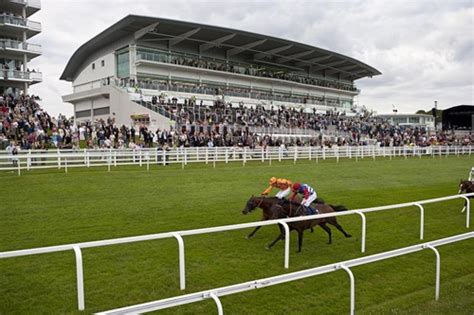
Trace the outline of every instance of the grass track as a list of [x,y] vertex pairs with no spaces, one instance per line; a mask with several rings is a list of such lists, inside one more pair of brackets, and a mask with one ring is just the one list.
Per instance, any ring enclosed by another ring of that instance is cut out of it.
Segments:
[[[474,161],[468,157],[439,158],[385,159],[342,160],[310,161],[264,164],[254,161],[243,167],[236,163],[211,165],[193,164],[182,170],[180,165],[151,167],[150,172],[138,167],[116,167],[108,174],[106,168],[72,169],[66,174],[59,170],[33,171],[20,177],[13,173],[0,173],[2,188],[0,208],[0,251],[38,247],[254,221],[260,219],[260,213],[243,216],[240,212],[249,196],[263,191],[270,176],[281,176],[312,184],[322,198],[333,204],[343,204],[350,208],[360,208],[432,198],[456,193],[459,180],[466,176]],[[427,251],[355,268],[356,284],[356,309],[361,314],[472,314],[474,310],[474,241],[465,241],[440,248],[442,261],[441,300],[434,302],[434,254]],[[180,294],[178,275],[176,240],[160,240],[84,250],[86,313],[164,298]],[[250,242],[243,238],[250,230],[217,233],[185,238],[186,250],[187,293],[285,273],[283,266],[283,243],[276,245],[272,251],[264,251],[265,244],[276,236],[276,228],[266,226]],[[72,252],[50,254],[0,260],[0,314],[76,313],[76,302],[74,256]],[[343,271],[222,298],[225,314],[347,314],[349,302],[349,281]],[[326,245],[327,237],[321,229],[316,229],[314,234],[306,233],[302,253],[295,254],[297,234],[292,234],[291,245],[290,272],[353,258],[360,257],[360,219],[354,215],[337,219],[354,237],[347,240],[333,228],[333,245]],[[367,255],[419,243],[419,211],[413,207],[368,214]],[[464,214],[460,214],[461,200],[425,206],[425,241],[466,232]],[[176,314],[215,313],[214,302],[204,302],[169,310],[162,313]]]

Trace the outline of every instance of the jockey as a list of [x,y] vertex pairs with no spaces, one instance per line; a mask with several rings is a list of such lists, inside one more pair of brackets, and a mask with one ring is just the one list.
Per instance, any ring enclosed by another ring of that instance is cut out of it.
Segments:
[[295,183],[294,183],[292,187],[293,193],[291,197],[290,196],[290,200],[294,200],[296,196],[298,193],[303,195],[303,200],[301,201],[301,205],[302,205],[307,209],[310,214],[318,214],[317,210],[312,208],[311,205],[317,198],[317,196],[316,192],[313,188],[306,184],[301,184],[297,182]]
[[275,195],[278,199],[282,199],[290,194],[291,190],[292,182],[287,179],[281,179],[283,178],[277,179],[276,177],[272,177],[271,179],[270,177],[269,185],[270,185],[261,195],[265,196],[268,195],[273,188],[279,188],[279,192]]

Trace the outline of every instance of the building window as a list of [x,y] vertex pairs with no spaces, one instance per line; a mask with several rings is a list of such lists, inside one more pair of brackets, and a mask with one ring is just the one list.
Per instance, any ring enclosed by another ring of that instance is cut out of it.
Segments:
[[414,124],[418,124],[420,121],[419,122],[419,117],[410,117],[409,120],[410,123]]
[[92,70],[96,69],[95,68],[95,63],[92,63]]
[[110,107],[102,107],[104,108],[100,108],[94,109],[94,116],[105,115],[111,114],[110,113]]
[[76,111],[76,118],[80,118],[89,117],[91,116],[91,110],[84,110],[82,111]]
[[105,62],[103,59],[101,62],[101,66],[104,67],[105,66]]
[[117,76],[121,78],[125,78],[129,76],[129,51],[127,50],[124,50],[117,52],[116,56],[117,70]]

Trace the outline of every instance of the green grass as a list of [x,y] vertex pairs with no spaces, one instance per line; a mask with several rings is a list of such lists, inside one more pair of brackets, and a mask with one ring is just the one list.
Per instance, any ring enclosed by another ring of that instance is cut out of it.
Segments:
[[[211,165],[193,164],[182,170],[180,165],[168,166],[152,166],[148,173],[144,167],[116,167],[109,174],[106,168],[70,169],[68,175],[60,170],[34,170],[19,177],[14,173],[0,173],[2,189],[0,208],[0,251],[5,251],[232,224],[260,220],[261,210],[246,216],[240,214],[248,198],[263,191],[270,176],[286,177],[313,185],[323,199],[332,204],[342,204],[351,209],[412,201],[455,194],[460,179],[466,177],[474,161],[468,157],[439,158],[383,159],[341,160],[309,161],[266,164],[251,162],[246,165],[218,163],[215,169]],[[252,229],[185,237],[187,286],[184,294],[300,270],[363,256],[360,252],[360,217],[346,216],[338,219],[341,224],[353,237],[347,240],[333,227],[333,244],[328,246],[326,233],[318,227],[313,234],[306,232],[302,252],[297,254],[296,232],[291,235],[290,270],[283,269],[283,241],[267,252],[263,247],[277,235],[277,227],[263,227],[250,242],[244,238]],[[441,301],[434,301],[435,259],[433,251],[426,251],[358,267],[353,269],[356,279],[356,310],[363,314],[473,314],[474,307],[474,241],[470,240],[441,247]],[[174,238],[83,250],[86,305],[85,314],[180,295],[177,245]],[[0,260],[0,314],[77,314],[74,253],[70,251]],[[349,307],[349,279],[343,270],[332,273],[263,289],[222,297],[225,314],[347,314]],[[419,210],[414,207],[367,214],[367,255],[420,243],[419,236]],[[437,239],[471,231],[465,228],[465,214],[461,214],[462,200],[426,205],[425,220],[425,241]],[[216,310],[212,300],[162,311],[166,314],[214,314]]]

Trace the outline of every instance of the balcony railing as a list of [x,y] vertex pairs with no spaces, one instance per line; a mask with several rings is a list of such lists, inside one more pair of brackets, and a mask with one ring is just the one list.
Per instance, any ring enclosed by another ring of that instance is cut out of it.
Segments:
[[42,80],[42,73],[38,72],[28,72],[8,69],[8,70],[2,69],[4,70],[0,70],[0,76],[5,80],[20,80],[37,82],[41,82]]
[[41,32],[41,23],[39,22],[28,20],[27,19],[27,24],[28,28],[34,31],[38,31]]
[[7,24],[14,25],[22,27],[26,27],[31,30],[41,32],[41,23],[20,17],[7,14],[0,14],[0,24]]
[[41,54],[42,50],[42,49],[41,45],[34,44],[18,41],[6,39],[0,39],[0,49],[10,49],[23,50],[35,53]]

